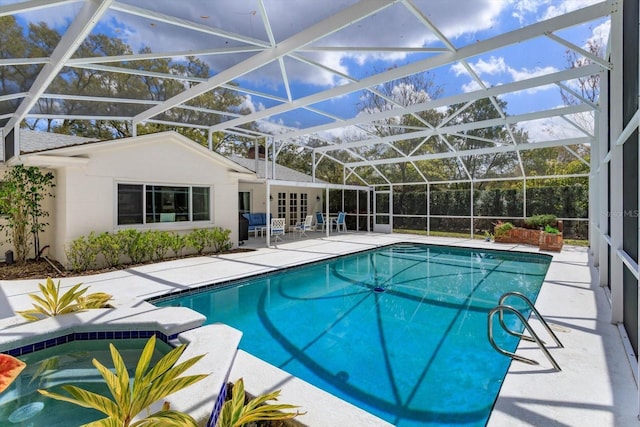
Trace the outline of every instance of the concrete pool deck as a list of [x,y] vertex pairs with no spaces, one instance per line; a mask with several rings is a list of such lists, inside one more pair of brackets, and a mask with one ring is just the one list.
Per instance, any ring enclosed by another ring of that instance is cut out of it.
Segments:
[[[566,247],[561,253],[555,255],[536,304],[537,308],[552,326],[566,348],[548,347],[562,369],[559,373],[554,370],[539,350],[523,344],[517,352],[540,361],[539,367],[513,361],[489,421],[488,427],[517,426],[607,426],[638,427],[637,388],[632,371],[638,368],[630,363],[617,326],[610,323],[610,308],[606,291],[597,285],[595,270],[590,266],[587,248]],[[113,295],[115,307],[147,307],[146,299],[168,293],[214,283],[227,281],[398,242],[410,242],[534,252],[539,251],[532,247],[492,243],[477,240],[429,237],[401,234],[345,233],[327,237],[289,240],[272,247],[232,254],[181,259],[95,275],[61,279],[64,288],[80,282],[90,286],[90,292],[104,291]],[[37,291],[40,280],[0,281],[0,329],[16,322],[15,311],[28,308],[32,305],[28,294]],[[246,363],[244,372],[241,364],[234,368],[233,375],[244,377],[248,387],[251,376],[261,376],[251,371],[252,363]],[[286,389],[286,385],[275,381],[274,387]],[[337,424],[309,423],[313,425],[341,425]],[[324,403],[324,413],[331,412]],[[309,422],[306,416],[301,422]]]

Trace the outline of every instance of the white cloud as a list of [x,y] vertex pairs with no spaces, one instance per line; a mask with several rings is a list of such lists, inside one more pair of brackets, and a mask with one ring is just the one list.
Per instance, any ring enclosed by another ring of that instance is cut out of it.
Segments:
[[507,66],[503,57],[497,57],[491,56],[488,62],[483,60],[484,59],[479,59],[472,67],[476,73],[480,75],[485,74],[494,75],[502,73],[510,69]]
[[43,23],[47,24],[49,28],[65,31],[76,15],[81,8],[82,4],[80,3],[71,3],[37,9],[21,13],[17,16],[31,23]]
[[595,4],[600,2],[600,0],[563,0],[558,4],[549,6],[546,10],[542,15],[543,19],[548,19],[576,10]]
[[514,81],[518,81],[527,79],[556,72],[559,70],[555,67],[551,66],[547,66],[543,67],[535,67],[531,69],[522,68],[520,69],[515,69],[510,67],[506,67],[508,72]]
[[265,106],[261,103],[254,103],[253,99],[252,99],[251,95],[244,95],[242,103],[239,106],[239,108],[245,110],[245,109],[253,113],[257,111],[265,110]]
[[482,88],[478,82],[474,80],[471,80],[471,81],[467,83],[462,85],[462,91],[466,93],[476,91],[482,89]]
[[[409,47],[441,45],[436,36],[430,31],[400,2],[386,9],[317,41],[313,45],[318,46]],[[160,6],[151,0],[141,0],[138,6],[156,10],[161,9],[162,13],[199,21],[202,16],[208,17],[201,22],[207,25],[267,41],[266,32],[255,1],[218,0],[213,8],[198,2],[165,2]],[[416,0],[415,5],[451,40],[463,36],[470,36],[495,24],[498,17],[507,4],[507,0],[457,0],[456,7],[452,8],[445,2],[433,2],[429,0]],[[114,16],[133,24],[126,27],[136,29],[126,34],[126,40],[136,51],[147,44],[155,51],[164,51],[218,47],[217,43],[226,43],[224,39],[191,32],[160,23],[152,26],[153,20],[115,12]],[[350,1],[318,2],[314,1],[298,2],[279,0],[269,0],[264,3],[270,26],[275,38],[279,43],[325,18],[349,6]],[[407,55],[404,51],[389,51],[376,52],[338,51],[312,52],[303,53],[306,57],[341,73],[362,77],[362,71],[358,68],[367,67],[373,61],[392,64],[404,61]],[[313,67],[294,60],[286,60],[286,70],[290,81],[322,87],[329,87],[345,83],[341,77],[321,68]],[[220,55],[204,58],[214,70],[220,71],[249,57],[254,54],[239,55]],[[247,75],[245,79],[258,83],[258,77],[263,80],[267,79],[277,85],[281,84],[282,77],[278,67],[266,67],[258,72]],[[238,45],[242,42],[232,42]]]
[[602,0],[510,0],[512,10],[511,15],[518,20],[521,25],[525,25],[534,22],[548,19],[576,10],[592,5]]
[[[474,63],[469,63],[469,65],[480,77],[489,75],[494,76],[505,75],[513,81],[519,81],[538,76],[549,74],[559,70],[555,67],[551,66],[517,69],[509,66],[503,57],[498,57],[492,56],[486,61],[481,58]],[[463,92],[469,92],[481,89],[480,85],[474,79],[462,85],[461,88]],[[460,62],[450,66],[450,70],[457,76],[468,74],[466,69]],[[530,93],[534,93],[543,90],[547,90],[550,86],[544,86],[530,89],[523,92]],[[491,84],[484,82],[488,88]]]
[[584,137],[585,134],[560,117],[551,117],[549,118],[519,123],[519,127],[528,132],[530,142],[537,142],[560,139],[566,139],[580,137]]
[[603,51],[606,47],[608,41],[610,30],[610,25],[611,21],[607,20],[593,29],[592,31],[592,35],[582,48],[588,48],[589,44],[595,43],[602,47]]
[[518,20],[521,25],[525,24],[528,19],[528,15],[535,14],[540,8],[543,4],[548,3],[548,0],[512,0],[512,5],[513,9],[512,16]]

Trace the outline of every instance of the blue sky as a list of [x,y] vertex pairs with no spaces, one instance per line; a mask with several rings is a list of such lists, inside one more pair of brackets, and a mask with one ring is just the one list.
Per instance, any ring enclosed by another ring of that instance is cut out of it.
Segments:
[[[257,0],[218,0],[214,2],[202,0],[169,1],[147,0],[124,0],[123,3],[178,17],[240,35],[247,40],[228,39],[166,24],[156,17],[138,16],[111,9],[93,31],[120,37],[136,51],[148,45],[154,52],[169,52],[196,49],[247,46],[253,40],[269,42]],[[560,14],[596,3],[596,0],[412,0],[411,4],[438,28],[455,47],[462,47]],[[444,47],[443,43],[417,19],[405,5],[398,3],[349,27],[316,41],[310,46],[411,47]],[[468,63],[488,86],[498,85],[540,74],[567,68],[566,47],[546,38],[540,38],[468,59]],[[351,0],[313,1],[265,0],[264,6],[274,38],[278,43],[355,2]],[[319,51],[298,53],[303,57],[356,79],[361,79],[377,71],[414,62],[431,54],[396,51]],[[342,76],[287,57],[284,61],[293,99],[318,92],[346,82]],[[562,102],[557,86],[530,93],[512,94],[501,98],[508,102],[507,114],[515,114],[560,106]],[[282,72],[276,61],[235,80],[243,87],[287,98]],[[438,68],[430,72],[444,97],[477,89],[476,84],[459,62]],[[22,14],[18,16],[21,23],[44,21],[53,27],[64,31],[83,3],[70,3]],[[566,30],[558,35],[582,47],[589,39],[596,37],[606,44],[608,33],[608,21],[601,20]],[[322,102],[316,106],[340,117],[349,118],[357,114],[358,92],[334,100]],[[315,114],[296,111],[269,119],[273,122],[293,127],[308,127],[326,122],[326,118]],[[202,56],[214,74],[253,55],[253,53]],[[245,105],[255,110],[277,105],[275,101],[253,95],[247,97]],[[0,0],[0,5],[13,3],[13,0]]]

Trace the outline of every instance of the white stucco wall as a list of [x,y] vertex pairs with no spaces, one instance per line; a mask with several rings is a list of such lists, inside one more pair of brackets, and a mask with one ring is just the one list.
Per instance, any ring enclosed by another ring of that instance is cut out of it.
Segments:
[[57,181],[56,214],[51,222],[55,224],[55,242],[52,246],[51,256],[66,264],[65,247],[70,241],[93,232],[112,232],[133,226],[117,226],[117,183],[198,186],[209,186],[211,190],[212,221],[189,223],[164,223],[135,226],[142,230],[153,228],[171,231],[187,231],[197,228],[219,226],[231,230],[231,241],[237,244],[238,221],[237,207],[238,179],[230,174],[227,167],[200,150],[187,147],[193,142],[182,143],[160,135],[156,139],[139,142],[134,138],[127,144],[115,144],[113,148],[98,148],[87,153],[89,159],[87,165],[61,167],[56,169]]

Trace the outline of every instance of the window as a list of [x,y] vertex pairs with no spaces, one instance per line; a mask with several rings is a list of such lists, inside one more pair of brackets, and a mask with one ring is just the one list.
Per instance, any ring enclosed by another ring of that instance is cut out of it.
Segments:
[[210,187],[169,186],[128,184],[118,184],[117,225],[147,224],[165,222],[206,221],[210,220]]
[[294,226],[300,222],[298,218],[298,193],[289,193],[289,225]]
[[144,214],[143,211],[143,185],[138,185],[118,184],[118,225],[140,224],[143,223]]
[[278,203],[277,207],[278,213],[278,218],[286,218],[286,193],[282,192],[278,192]]
[[238,207],[239,209],[239,213],[251,213],[251,193],[249,192],[239,192],[239,200],[238,198],[239,203]]

